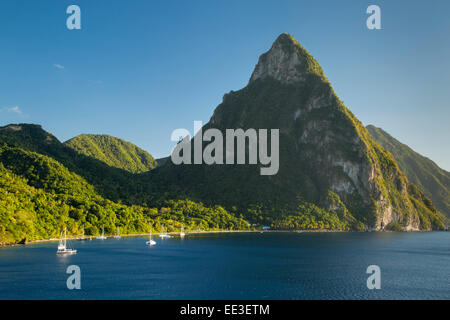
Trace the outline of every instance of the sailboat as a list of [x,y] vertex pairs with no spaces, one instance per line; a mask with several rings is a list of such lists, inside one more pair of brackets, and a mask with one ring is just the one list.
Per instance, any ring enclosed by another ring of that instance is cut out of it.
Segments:
[[121,237],[119,233],[119,228],[117,228],[117,235],[113,237],[116,239],[121,239]]
[[152,236],[151,227],[150,229],[149,240],[145,243],[150,246],[156,245],[156,243],[153,239],[152,241]]
[[67,248],[67,238],[66,234],[67,232],[65,227],[64,232],[64,239],[61,231],[61,235],[59,243],[57,250],[57,254],[76,254],[78,250]]
[[104,224],[102,227],[102,235],[95,238],[97,239],[104,240],[108,238],[104,236]]
[[181,229],[180,234],[179,234],[182,239],[185,235],[184,231],[184,227],[182,225]]
[[81,238],[77,239],[80,240],[85,240],[85,234],[84,223],[83,225],[83,230]]
[[164,239],[165,238],[171,238],[171,236],[166,233],[162,232],[164,231],[164,227],[162,224],[161,231],[160,238]]

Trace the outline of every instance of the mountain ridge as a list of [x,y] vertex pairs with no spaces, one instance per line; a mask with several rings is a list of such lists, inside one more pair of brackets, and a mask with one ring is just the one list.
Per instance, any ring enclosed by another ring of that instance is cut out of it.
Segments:
[[157,163],[151,154],[128,141],[119,138],[104,134],[81,134],[64,142],[65,145],[82,154],[99,160],[112,167],[126,170],[132,173],[141,173],[149,171],[153,169],[157,166]]
[[402,143],[398,140],[382,129],[369,124],[367,128],[372,136],[380,145],[391,153],[396,160],[402,170],[411,182],[420,188],[432,200],[434,205],[443,213],[450,218],[450,172],[441,168],[430,159],[418,153],[407,145]]

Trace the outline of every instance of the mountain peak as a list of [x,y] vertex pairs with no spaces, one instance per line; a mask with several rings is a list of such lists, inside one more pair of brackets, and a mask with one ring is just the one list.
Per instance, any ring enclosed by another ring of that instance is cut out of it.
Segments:
[[315,74],[323,77],[323,70],[317,62],[307,50],[291,35],[287,33],[282,33],[275,41],[269,51],[260,56],[259,60],[250,79],[250,83],[251,83],[259,79],[263,79],[269,77],[277,80],[283,83],[287,84],[304,81],[306,74]]
[[16,145],[22,146],[26,145],[31,148],[43,144],[47,145],[57,143],[59,143],[58,139],[50,133],[44,130],[41,125],[24,123],[18,124],[11,124],[1,127],[0,128],[0,138],[5,142],[12,145]]
[[16,131],[20,131],[24,128],[29,129],[39,130],[43,130],[41,125],[35,124],[19,123],[21,124],[9,124],[5,126],[0,127],[0,130],[7,130]]

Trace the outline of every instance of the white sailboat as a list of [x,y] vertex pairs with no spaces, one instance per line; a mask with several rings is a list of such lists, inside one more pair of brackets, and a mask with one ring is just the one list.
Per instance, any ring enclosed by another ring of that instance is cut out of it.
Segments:
[[61,236],[57,250],[57,254],[76,254],[77,252],[77,250],[69,248],[67,248],[67,238],[66,234],[67,232],[65,227],[64,232],[64,239],[61,231]]
[[149,240],[145,243],[150,246],[156,245],[156,243],[153,239],[152,241],[152,236],[151,227],[150,229]]
[[167,238],[171,238],[171,236],[166,233],[162,232],[164,231],[164,227],[162,224],[161,231],[160,238],[164,239]]
[[185,235],[184,231],[184,227],[182,225],[181,229],[180,234],[179,234],[182,239]]
[[121,239],[120,233],[119,232],[119,228],[117,228],[117,235],[113,237],[116,239]]
[[102,235],[95,238],[97,239],[104,240],[108,238],[104,236],[104,224],[102,227]]
[[83,229],[81,238],[77,239],[80,240],[85,240],[85,234],[84,223],[83,225]]

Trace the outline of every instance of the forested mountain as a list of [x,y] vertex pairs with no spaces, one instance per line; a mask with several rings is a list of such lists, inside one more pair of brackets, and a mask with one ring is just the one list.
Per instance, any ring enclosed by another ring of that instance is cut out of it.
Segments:
[[[96,191],[104,197],[115,201],[122,200],[125,194],[137,192],[133,188],[139,184],[133,178],[132,174],[124,170],[108,166],[104,162],[77,152],[71,148],[66,146],[50,133],[43,130],[40,125],[30,124],[11,124],[0,128],[0,143],[5,143],[10,146],[21,148],[28,151],[32,151],[49,157],[57,161],[73,172],[81,176],[89,183],[94,186]],[[128,182],[135,182],[131,184]]]
[[83,134],[66,141],[64,144],[70,148],[80,153],[95,159],[97,159],[112,167],[123,169],[132,173],[140,173],[148,171],[156,167],[157,163],[149,153],[133,144],[118,138],[106,135]]
[[368,125],[367,128],[374,140],[391,153],[401,169],[405,174],[409,180],[422,190],[426,196],[430,197],[437,209],[450,218],[450,172],[443,170],[432,161],[416,152],[406,145],[397,140],[383,130],[372,125]]
[[[99,194],[96,189],[83,175],[91,178],[96,171],[99,176],[94,181],[108,183],[116,190],[122,190],[116,186],[127,181],[130,186],[134,185],[129,172],[110,167],[95,159],[91,161],[89,157],[75,158],[76,153],[63,145],[52,135],[46,132],[40,126],[20,124],[0,128],[0,244],[15,243],[25,239],[30,240],[58,237],[61,230],[66,226],[71,235],[80,235],[83,225],[87,235],[96,235],[104,224],[106,233],[115,233],[118,226],[123,234],[149,232],[150,227],[159,231],[162,223],[171,231],[177,231],[182,225],[187,230],[245,229],[249,227],[245,221],[228,212],[220,206],[209,207],[184,199],[176,201],[162,200],[152,206],[143,206],[127,204],[121,204]],[[124,199],[130,193],[124,192]],[[81,169],[75,166],[82,165]],[[122,186],[125,191],[127,186]]]
[[225,129],[279,128],[280,154],[280,165],[277,175],[260,176],[260,165],[175,165],[170,162],[149,173],[153,187],[163,186],[162,190],[173,190],[172,195],[185,194],[195,199],[247,210],[247,219],[270,222],[280,228],[320,228],[345,229],[349,228],[382,230],[391,228],[408,230],[429,229],[443,229],[443,223],[435,208],[426,196],[406,178],[391,155],[377,144],[366,129],[337,96],[318,62],[289,34],[281,34],[269,50],[260,57],[246,88],[226,94],[203,131],[216,127],[226,136]]

